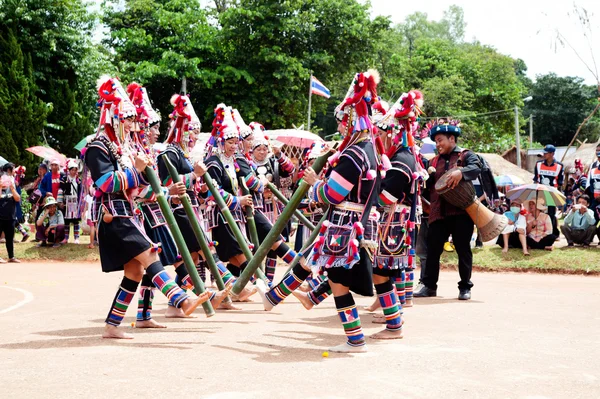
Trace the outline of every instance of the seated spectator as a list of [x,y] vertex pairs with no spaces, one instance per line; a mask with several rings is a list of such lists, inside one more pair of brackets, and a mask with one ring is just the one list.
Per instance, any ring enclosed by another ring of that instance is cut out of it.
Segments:
[[553,250],[553,245],[557,238],[553,233],[553,227],[551,218],[547,213],[543,213],[548,209],[543,198],[540,198],[536,201],[529,201],[529,213],[527,216],[527,244],[529,248],[536,249],[540,249]]
[[507,253],[509,248],[522,248],[523,253],[526,257],[530,255],[527,248],[526,229],[527,225],[526,212],[518,201],[512,201],[510,210],[504,213],[508,220],[508,224],[498,238],[497,243],[499,245],[503,248],[502,252]]
[[588,195],[582,195],[577,198],[577,204],[573,206],[565,218],[563,226],[561,226],[561,230],[565,236],[570,247],[576,244],[580,244],[587,248],[593,239],[596,229],[596,221],[592,210],[588,208],[590,205],[590,199]]
[[51,196],[46,198],[45,202],[44,209],[38,218],[36,224],[36,238],[41,242],[38,246],[43,247],[48,245],[51,243],[53,247],[60,247],[60,242],[64,240],[65,236],[65,227],[63,213],[57,209],[57,201]]

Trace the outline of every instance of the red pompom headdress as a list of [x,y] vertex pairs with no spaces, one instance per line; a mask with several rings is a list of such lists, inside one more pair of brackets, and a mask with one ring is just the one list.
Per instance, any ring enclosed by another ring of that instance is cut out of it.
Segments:
[[[97,104],[101,109],[101,113],[99,127],[104,129],[104,131],[110,140],[118,145],[124,141],[124,133],[122,129],[122,121],[127,118],[137,115],[136,108],[130,100],[125,90],[122,86],[118,78],[112,78],[109,76],[103,76],[97,81],[98,93],[100,98]],[[98,132],[102,131],[99,128]]]
[[199,119],[196,114],[189,98],[187,95],[182,95],[176,94],[171,97],[171,103],[174,107],[174,111],[169,115],[172,120],[166,142],[169,143],[181,143],[184,136],[189,132],[197,129],[201,129],[201,124]]

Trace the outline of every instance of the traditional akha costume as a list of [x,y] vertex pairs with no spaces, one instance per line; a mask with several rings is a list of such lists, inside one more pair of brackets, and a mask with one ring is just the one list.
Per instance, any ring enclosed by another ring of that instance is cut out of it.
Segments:
[[[232,108],[220,103],[215,110],[215,119],[212,132],[217,149],[206,161],[207,172],[211,177],[229,209],[234,219],[240,226],[242,231],[244,231],[245,218],[244,213],[238,197],[239,191],[239,185],[238,178],[243,176],[240,172],[240,167],[235,154],[228,156],[223,152],[224,141],[239,137],[238,129],[232,117]],[[241,248],[221,211],[211,198],[213,194],[209,193],[207,210],[208,228],[212,235],[213,240],[217,242],[216,250],[219,258],[227,261],[243,253]],[[261,183],[256,179],[247,181],[249,189]],[[245,267],[245,262],[233,269],[234,273],[238,275],[238,269]]]
[[[281,181],[287,178],[291,183],[291,178],[295,169],[294,165],[285,154],[281,153],[277,156],[269,154],[264,160],[259,161],[253,153],[252,158],[253,165],[256,173],[259,177],[273,183],[277,188],[281,188]],[[255,218],[258,236],[261,243],[264,240],[283,209],[283,205],[267,188],[262,192],[254,191],[255,197],[260,197],[256,203],[254,216]],[[293,260],[296,254],[284,241],[282,237],[276,250],[271,250],[267,255],[265,262],[265,273],[269,281],[273,282],[278,255],[288,264]],[[259,124],[253,122],[255,129],[253,151],[262,146],[266,147],[270,151],[269,141],[264,135],[264,128]]]
[[412,300],[414,281],[416,225],[418,221],[419,197],[420,185],[427,176],[415,147],[414,136],[418,128],[418,117],[422,113],[423,99],[421,92],[415,90],[403,94],[397,102],[376,122],[387,143],[387,156],[390,160],[391,176],[385,176],[378,204],[383,207],[383,215],[380,225],[380,244],[376,258],[377,270],[398,270],[400,273],[384,274],[394,280],[397,293],[401,303],[408,307],[412,306]]
[[[167,187],[173,183],[164,159],[168,159],[178,173],[185,187],[196,216],[197,220],[202,221],[203,217],[200,212],[198,199],[195,188],[197,178],[189,154],[189,134],[195,130],[200,131],[201,124],[187,95],[173,95],[170,102],[174,107],[174,111],[170,114],[171,123],[166,141],[166,149],[158,155],[157,159],[159,175],[163,185]],[[181,203],[176,204],[170,201],[175,219],[190,253],[200,253],[201,247],[195,235],[190,221]],[[180,286],[190,290],[194,288],[191,278],[181,260],[175,262],[175,270],[178,276],[177,281]],[[203,254],[203,256],[213,256],[210,254]],[[198,269],[205,267],[201,264]],[[208,236],[206,241],[211,242]]]
[[[307,261],[314,273],[326,273],[331,282],[347,287],[359,295],[373,296],[371,272],[373,255],[377,245],[376,238],[379,215],[371,206],[379,193],[379,171],[383,167],[377,157],[372,135],[372,126],[369,116],[369,107],[377,97],[376,88],[379,78],[376,70],[356,74],[346,99],[337,109],[349,113],[347,120],[349,131],[340,148],[339,152],[330,158],[331,168],[326,179],[317,181],[311,189],[308,196],[314,201],[333,206],[328,215],[328,223],[324,224]],[[336,307],[347,337],[346,343],[330,350],[344,352],[361,350],[365,343],[360,320],[352,294],[350,293],[335,297]],[[298,265],[291,270],[279,284],[264,294],[264,302],[266,311],[279,303],[301,284],[311,272]]]
[[80,202],[82,191],[82,183],[78,173],[73,178],[70,174],[71,169],[78,169],[80,164],[74,159],[69,159],[67,163],[67,174],[61,175],[60,188],[58,194],[57,202],[63,205],[62,209],[65,221],[65,241],[68,241],[70,233],[70,226],[73,225],[73,229],[74,243],[79,245],[81,212],[80,211]]
[[[100,258],[103,272],[123,271],[125,264],[154,247],[152,240],[148,237],[136,216],[132,197],[135,191],[149,184],[143,175],[134,168],[132,148],[127,145],[123,124],[124,118],[136,117],[136,110],[117,78],[104,77],[98,82],[101,111],[100,128],[95,139],[85,148],[84,159],[96,189],[92,212],[93,218],[97,222]],[[177,307],[181,307],[188,298],[187,294],[181,290],[165,270],[161,262],[157,260],[150,265],[143,265],[153,284]],[[114,326],[119,326],[140,282],[124,276],[113,302],[105,323]]]
[[[136,199],[137,208],[141,211],[141,218],[145,232],[155,245],[154,249],[158,252],[162,265],[174,265],[178,259],[178,251],[160,207],[156,201],[156,195],[150,184],[141,191]],[[150,128],[160,123],[161,119],[158,113],[153,109],[145,87],[133,82],[126,87],[130,99],[136,108],[136,125],[131,136],[132,143],[138,152],[144,153],[151,159],[153,169],[157,170],[156,158],[157,154],[153,147],[149,144],[147,135]],[[154,287],[149,275],[145,274],[142,279],[139,292],[137,320],[142,321],[152,320],[152,304],[154,296]],[[164,187],[163,194],[168,198],[168,190]]]

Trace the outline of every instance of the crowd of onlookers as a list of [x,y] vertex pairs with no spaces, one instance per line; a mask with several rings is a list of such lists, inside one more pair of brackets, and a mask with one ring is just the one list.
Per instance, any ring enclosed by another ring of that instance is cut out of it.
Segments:
[[[9,262],[19,262],[14,255],[15,232],[20,232],[23,243],[33,236],[40,246],[58,247],[68,242],[72,227],[74,243],[78,245],[82,220],[90,231],[90,248],[94,248],[95,241],[94,226],[90,213],[94,189],[90,182],[81,182],[80,163],[72,158],[63,167],[58,159],[39,165],[37,176],[26,193],[21,186],[25,177],[25,168],[8,163],[2,166],[0,201],[0,240],[6,242]],[[597,160],[586,170],[579,160],[575,160],[575,167],[563,191],[566,198],[566,204],[559,209],[547,205],[543,195],[527,201],[515,200],[511,201],[500,193],[496,198],[488,201],[483,185],[477,179],[475,188],[480,200],[495,212],[507,216],[508,224],[496,241],[505,254],[510,248],[520,248],[525,256],[529,255],[529,249],[541,249],[552,250],[561,233],[565,238],[569,247],[577,245],[588,248],[597,234],[600,240],[600,232],[597,226],[600,221],[600,145],[596,150]],[[544,150],[543,159],[537,162],[534,173],[534,182],[559,189],[563,186],[565,173],[563,165],[554,158],[555,147],[549,144]],[[417,242],[417,253],[422,259],[426,257],[423,238]],[[423,216],[423,224],[420,235],[426,234],[427,215]],[[479,249],[483,244],[478,236],[474,246]],[[34,232],[29,231],[29,220],[36,226]],[[454,249],[450,240],[444,248],[448,250]],[[25,213],[23,207],[25,199],[30,206]],[[561,216],[565,219],[560,227],[558,220]],[[0,257],[0,263],[7,262]]]
[[[24,191],[21,185],[25,176],[25,168],[21,166],[17,167],[11,163],[3,165],[2,170],[0,198],[0,227],[1,241],[5,242],[8,253],[8,262],[20,262],[14,255],[14,242],[26,242],[32,237],[39,247],[52,247],[56,248],[68,242],[72,226],[73,238],[73,243],[78,244],[81,230],[81,223],[82,217],[90,230],[90,241],[89,248],[94,248],[95,239],[94,225],[91,221],[90,211],[93,197],[93,189],[90,183],[82,184],[80,173],[80,163],[75,160],[68,160],[66,167],[61,166],[60,160],[52,160],[48,163],[43,163],[39,165],[36,179],[29,186],[29,195]],[[22,236],[22,240],[16,240],[14,234],[18,231]],[[34,233],[29,227],[30,220],[34,226]],[[0,264],[7,261],[0,257]],[[23,209],[27,203],[27,210]]]

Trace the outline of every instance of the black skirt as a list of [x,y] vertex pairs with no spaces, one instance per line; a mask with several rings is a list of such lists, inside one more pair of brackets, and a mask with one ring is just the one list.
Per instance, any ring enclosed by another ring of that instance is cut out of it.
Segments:
[[366,296],[373,296],[373,281],[372,277],[373,265],[372,261],[366,249],[362,248],[360,250],[360,259],[352,268],[348,269],[343,267],[327,268],[327,275],[328,279],[335,283],[343,285],[350,288],[349,289],[353,292],[359,295]]
[[234,235],[229,228],[220,212],[216,215],[217,225],[213,227],[211,231],[212,235],[212,240],[217,242],[218,244],[215,248],[219,258],[223,261],[227,261],[233,257],[243,253]]
[[186,246],[190,252],[190,253],[199,252],[201,248],[195,235],[189,219],[184,209],[180,208],[173,212],[178,226],[184,239]]
[[111,223],[106,223],[100,218],[98,229],[98,236],[99,248],[102,271],[107,273],[109,272],[120,271],[124,269],[124,265],[142,253],[148,250],[152,245],[149,239],[139,226],[130,218],[114,217]]
[[[266,216],[262,212],[258,210],[254,212],[254,218],[256,226],[258,237],[261,244],[272,229],[273,226]],[[280,236],[280,240],[284,238]]]

